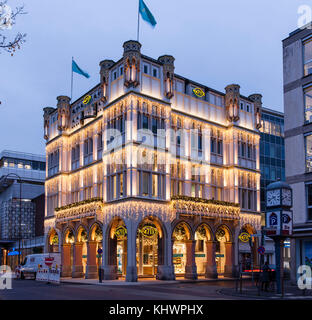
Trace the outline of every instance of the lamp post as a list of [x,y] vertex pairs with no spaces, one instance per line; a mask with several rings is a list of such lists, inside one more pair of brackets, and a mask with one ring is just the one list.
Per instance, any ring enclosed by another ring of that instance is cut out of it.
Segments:
[[8,179],[10,177],[14,177],[18,180],[19,180],[20,185],[19,196],[19,223],[18,240],[19,247],[18,252],[18,264],[20,264],[20,260],[21,238],[21,215],[22,209],[21,211],[22,203],[22,180],[20,176],[14,173],[9,173],[4,177],[4,181]]

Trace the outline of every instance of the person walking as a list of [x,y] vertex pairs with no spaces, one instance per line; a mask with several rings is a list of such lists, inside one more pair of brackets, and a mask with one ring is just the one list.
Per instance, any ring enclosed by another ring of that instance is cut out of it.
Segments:
[[262,269],[262,280],[261,289],[263,292],[263,288],[267,293],[269,284],[270,278],[270,273],[271,269],[270,269],[268,261],[266,261]]

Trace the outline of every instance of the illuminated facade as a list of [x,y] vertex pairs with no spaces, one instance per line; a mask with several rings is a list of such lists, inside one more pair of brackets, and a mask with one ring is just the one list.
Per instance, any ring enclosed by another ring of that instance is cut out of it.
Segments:
[[[238,263],[237,240],[239,232],[244,229],[253,234],[260,229],[260,158],[259,149],[262,101],[261,95],[241,96],[239,85],[228,85],[222,93],[182,77],[174,73],[174,58],[168,55],[162,56],[156,60],[141,54],[141,44],[135,41],[124,42],[124,55],[119,61],[105,60],[100,63],[100,83],[72,104],[67,96],[57,97],[57,108],[44,108],[44,134],[46,141],[47,175],[45,187],[46,197],[46,215],[45,219],[46,251],[60,251],[62,255],[62,276],[95,278],[98,265],[102,266],[105,280],[125,277],[126,281],[137,281],[138,277],[153,277],[164,280],[171,280],[179,276],[195,280],[199,275],[214,279],[220,274],[231,276],[236,272]],[[104,248],[102,257],[97,256],[98,248]]]

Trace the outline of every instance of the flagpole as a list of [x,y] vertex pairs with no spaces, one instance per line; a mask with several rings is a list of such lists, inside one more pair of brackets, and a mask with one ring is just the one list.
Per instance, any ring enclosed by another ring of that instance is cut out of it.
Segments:
[[73,57],[72,57],[71,72],[71,100],[72,102],[73,90],[73,66],[72,68],[73,62]]
[[140,0],[138,2],[138,23],[137,27],[138,25],[137,30],[137,40],[139,43],[139,37],[140,23],[140,8],[139,10],[140,6]]

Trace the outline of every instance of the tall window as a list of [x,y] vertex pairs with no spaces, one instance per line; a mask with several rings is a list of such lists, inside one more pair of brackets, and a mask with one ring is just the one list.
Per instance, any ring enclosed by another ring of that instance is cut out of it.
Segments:
[[55,150],[55,151],[49,154],[48,157],[48,176],[51,176],[57,173],[58,173],[59,169],[59,150]]
[[312,220],[312,184],[308,184],[307,186],[306,184],[306,193],[307,209],[307,220]]
[[80,146],[78,143],[76,146],[72,147],[71,161],[72,169],[73,170],[77,169],[78,167],[79,169],[80,152]]
[[103,145],[103,140],[102,133],[101,131],[98,135],[97,146],[97,158],[98,160],[102,159]]
[[304,43],[303,46],[304,54],[303,52],[304,60],[304,74],[305,76],[311,74],[312,74],[312,39],[310,39]]
[[304,94],[305,102],[305,121],[308,122],[312,122],[312,88],[310,87],[309,89],[305,90]]
[[305,137],[306,156],[306,171],[308,172],[312,172],[312,135],[309,135]]
[[93,160],[93,139],[91,138],[89,138],[84,141],[84,165],[86,165],[92,162]]

